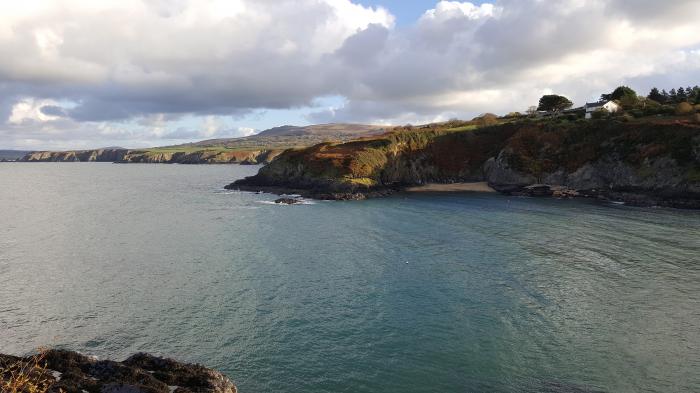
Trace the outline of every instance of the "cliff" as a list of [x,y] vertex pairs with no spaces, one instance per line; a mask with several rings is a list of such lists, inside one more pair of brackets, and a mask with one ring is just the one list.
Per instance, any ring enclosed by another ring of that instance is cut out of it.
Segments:
[[361,199],[369,196],[384,195],[410,186],[428,183],[443,183],[485,181],[492,187],[504,193],[550,195],[555,193],[621,200],[634,204],[700,208],[700,126],[684,121],[650,121],[628,122],[607,119],[598,121],[520,121],[480,127],[471,126],[430,125],[415,129],[398,129],[384,135],[343,143],[325,143],[302,149],[288,150],[253,176],[230,184],[227,188],[247,190],[292,191],[311,197],[326,199]]
[[169,163],[192,164],[223,164],[227,163],[254,164],[266,163],[272,160],[282,150],[227,150],[223,149],[215,150],[199,150],[185,151],[166,149],[140,150],[114,149],[99,149],[93,150],[53,152],[48,151],[27,153],[21,160],[27,162],[108,162],[131,163]]
[[59,350],[49,350],[38,355],[23,358],[0,354],[0,386],[3,391],[14,388],[18,391],[55,393],[62,392],[70,393],[89,392],[170,393],[236,393],[236,386],[225,376],[219,372],[197,365],[188,364],[142,353],[136,354],[121,362],[106,360],[98,360],[75,352]]

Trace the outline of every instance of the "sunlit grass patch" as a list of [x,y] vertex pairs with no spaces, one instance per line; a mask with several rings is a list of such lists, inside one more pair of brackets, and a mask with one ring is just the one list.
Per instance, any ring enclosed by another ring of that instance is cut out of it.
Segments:
[[38,353],[28,358],[20,359],[6,363],[7,364],[0,363],[0,391],[3,393],[42,393],[47,392],[55,382],[55,379],[51,377],[44,361],[47,352],[41,348]]

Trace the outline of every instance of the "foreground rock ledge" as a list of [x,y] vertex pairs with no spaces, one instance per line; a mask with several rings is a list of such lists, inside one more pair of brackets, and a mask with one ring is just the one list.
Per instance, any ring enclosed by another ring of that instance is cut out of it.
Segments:
[[[233,382],[221,373],[199,365],[188,364],[143,353],[138,353],[121,362],[106,360],[99,360],[72,351],[56,350],[48,350],[43,360],[46,364],[46,377],[55,381],[48,392],[55,393],[62,391],[68,393],[236,393],[237,389]],[[30,361],[30,359],[0,354],[0,369],[22,360]]]

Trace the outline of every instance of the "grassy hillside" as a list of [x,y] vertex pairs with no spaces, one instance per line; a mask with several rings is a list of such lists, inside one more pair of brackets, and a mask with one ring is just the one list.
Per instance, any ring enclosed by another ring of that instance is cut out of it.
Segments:
[[370,192],[432,182],[443,183],[466,181],[487,181],[497,188],[505,190],[543,182],[583,190],[600,189],[649,193],[663,192],[669,195],[691,194],[700,196],[700,124],[695,123],[692,117],[629,119],[621,117],[597,120],[570,119],[562,117],[550,119],[521,118],[435,124],[418,127],[398,127],[383,135],[341,143],[324,143],[301,149],[288,150],[260,171],[258,175],[233,184],[231,188],[265,186],[309,190],[311,194],[347,194]]

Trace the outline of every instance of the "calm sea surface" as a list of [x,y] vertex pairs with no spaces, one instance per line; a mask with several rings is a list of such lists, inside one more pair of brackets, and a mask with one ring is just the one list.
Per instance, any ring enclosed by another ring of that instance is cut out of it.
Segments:
[[700,392],[700,212],[635,208],[580,201],[516,198],[484,194],[412,195],[358,202],[323,202],[293,206],[270,205],[273,196],[223,191],[224,184],[255,172],[258,167],[113,164],[0,164],[0,352],[22,354],[46,344],[119,360],[140,350],[200,363],[225,371],[244,392],[518,392],[523,391]]

